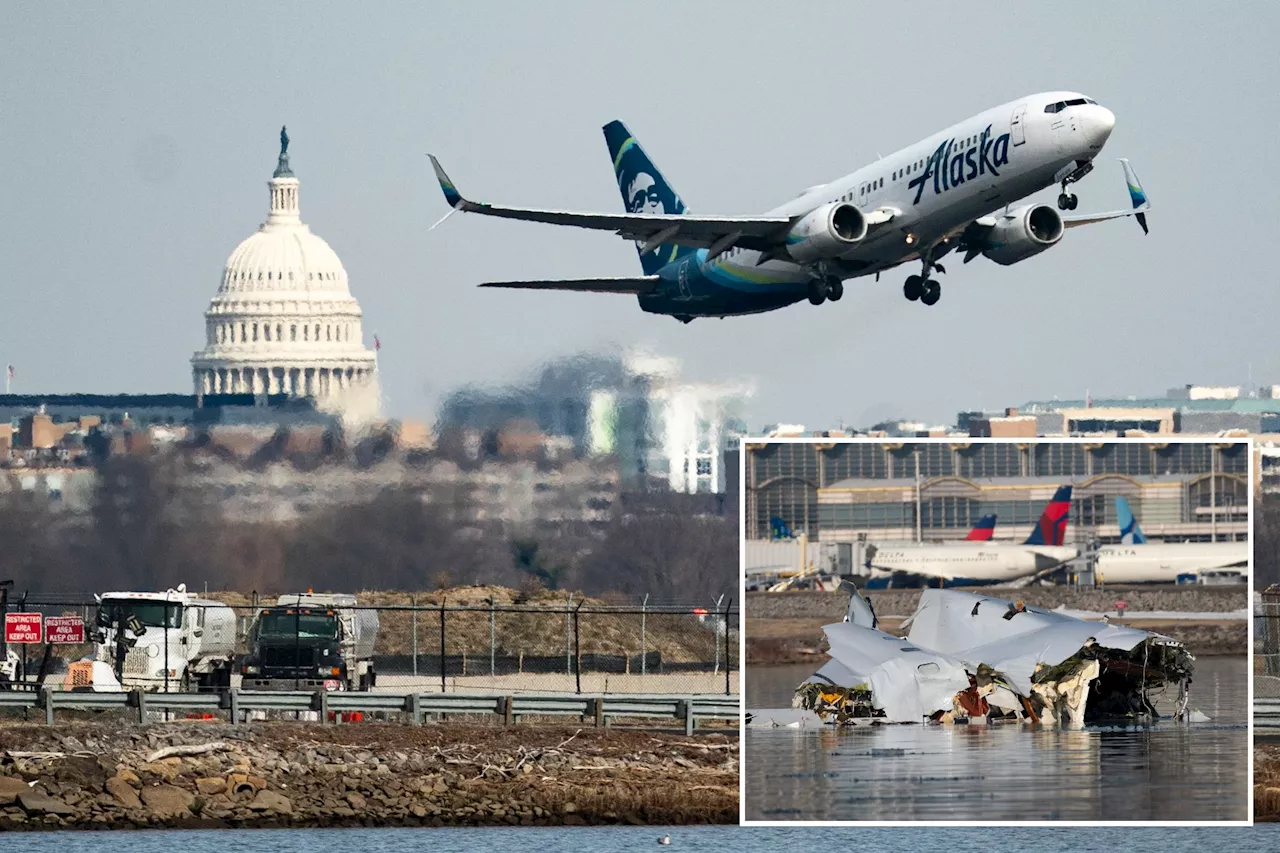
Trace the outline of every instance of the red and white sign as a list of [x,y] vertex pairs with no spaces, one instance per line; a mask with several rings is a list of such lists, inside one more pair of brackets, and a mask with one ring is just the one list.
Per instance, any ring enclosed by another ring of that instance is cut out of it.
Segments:
[[85,640],[85,632],[83,618],[76,616],[67,617],[49,617],[44,620],[45,643],[62,644],[83,644]]
[[42,613],[6,613],[5,618],[5,637],[7,643],[20,643],[39,644],[42,640]]

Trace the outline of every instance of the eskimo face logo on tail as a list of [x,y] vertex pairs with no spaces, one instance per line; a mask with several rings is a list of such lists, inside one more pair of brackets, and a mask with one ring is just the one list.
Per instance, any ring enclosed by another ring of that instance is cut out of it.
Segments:
[[636,175],[627,188],[626,195],[629,200],[628,207],[629,212],[635,214],[647,213],[652,214],[662,214],[666,212],[658,191],[657,183],[651,175],[641,172]]
[[932,180],[934,195],[940,194],[987,173],[998,177],[998,168],[1007,164],[1010,140],[1010,133],[1005,133],[994,138],[991,124],[981,134],[976,144],[966,149],[961,147],[955,139],[942,143],[928,159],[924,170],[909,182],[908,187],[917,190],[912,204],[918,204],[930,180]]

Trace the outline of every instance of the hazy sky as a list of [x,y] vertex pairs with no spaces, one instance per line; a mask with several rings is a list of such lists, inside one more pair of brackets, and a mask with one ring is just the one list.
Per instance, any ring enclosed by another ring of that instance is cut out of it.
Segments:
[[[680,358],[694,379],[755,378],[759,390],[748,411],[752,425],[779,420],[823,426],[903,414],[949,423],[958,409],[1005,406],[1041,397],[1155,393],[1186,382],[1225,383],[1280,381],[1276,163],[1278,3],[1121,4],[677,3],[590,3],[170,4],[5,4],[0,13],[0,362],[18,366],[17,391],[190,392],[189,356],[203,344],[203,316],[229,253],[265,219],[281,124],[288,124],[304,220],[340,254],[365,314],[366,342],[378,333],[387,406],[393,416],[428,416],[444,391],[468,382],[516,380],[546,359],[581,349],[642,345]],[[433,233],[426,229],[447,210],[424,153],[437,153],[465,195],[495,203],[622,211],[600,126],[623,118],[694,213],[757,213],[994,104],[1057,87],[1082,91],[1113,109],[1119,120],[1093,174],[1077,186],[1083,212],[1128,206],[1117,157],[1131,158],[1154,205],[1148,238],[1129,220],[1070,231],[1055,249],[1014,267],[948,257],[942,302],[930,309],[901,297],[902,272],[848,283],[842,302],[688,325],[640,311],[632,296],[478,290],[481,280],[639,274],[634,245],[610,234],[457,214]]]

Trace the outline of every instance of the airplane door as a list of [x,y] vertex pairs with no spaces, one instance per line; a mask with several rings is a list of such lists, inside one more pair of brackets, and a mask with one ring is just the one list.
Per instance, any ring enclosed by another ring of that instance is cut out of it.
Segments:
[[1016,147],[1025,143],[1024,119],[1027,107],[1025,103],[1017,106],[1014,111],[1011,120],[1011,139],[1012,145]]

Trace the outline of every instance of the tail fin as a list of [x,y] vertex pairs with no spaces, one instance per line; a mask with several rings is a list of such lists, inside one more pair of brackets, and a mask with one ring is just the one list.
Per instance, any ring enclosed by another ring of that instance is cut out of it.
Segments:
[[[684,204],[622,122],[613,121],[603,127],[604,134],[625,208],[630,213],[644,213],[676,215],[685,213]],[[653,275],[663,267],[682,256],[696,252],[696,248],[667,243],[651,247],[646,252],[644,244],[636,243],[645,275]]]
[[770,518],[771,534],[773,539],[788,539],[793,538],[792,531],[783,519],[779,517],[774,516]]
[[1126,498],[1118,495],[1115,500],[1116,504],[1118,523],[1120,530],[1122,544],[1145,544],[1147,540],[1133,514]]
[[1023,544],[1027,545],[1060,546],[1064,544],[1071,500],[1072,485],[1060,486],[1045,509],[1030,535]]
[[975,525],[966,538],[966,541],[991,541],[996,524],[997,516],[994,514],[989,514],[982,517]]
[[[1151,207],[1150,203],[1128,159],[1120,158],[1133,209],[1145,211]],[[1145,233],[1149,233],[1145,212],[1137,212],[1135,217]]]

